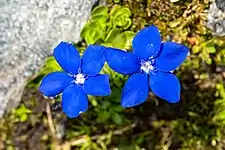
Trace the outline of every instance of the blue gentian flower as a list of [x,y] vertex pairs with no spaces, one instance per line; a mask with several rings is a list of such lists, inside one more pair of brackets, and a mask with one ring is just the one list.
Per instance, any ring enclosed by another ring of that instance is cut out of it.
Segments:
[[138,105],[142,103],[147,99],[150,89],[154,94],[163,99],[171,103],[177,103],[180,99],[180,85],[179,81],[176,76],[170,72],[174,70],[186,59],[188,52],[188,48],[185,46],[177,43],[171,42],[167,42],[161,43],[161,38],[160,33],[156,26],[152,25],[141,30],[137,33],[132,42],[133,53],[120,50],[119,49],[109,48],[105,51],[106,60],[109,66],[115,71],[119,73],[127,75],[131,75],[126,82],[122,92],[121,105],[124,107],[132,107]]
[[65,72],[55,72],[51,73],[44,77],[41,83],[39,90],[46,96],[50,97],[54,97],[61,93],[62,93],[62,110],[68,117],[72,118],[76,117],[81,113],[86,111],[88,107],[88,99],[87,94],[97,96],[108,96],[111,92],[109,82],[109,76],[105,74],[99,74],[103,66],[105,61],[104,52],[105,48],[101,46],[93,45],[89,45],[85,51],[81,60],[77,49],[73,45],[65,42],[61,42],[54,50],[53,54],[55,59]]

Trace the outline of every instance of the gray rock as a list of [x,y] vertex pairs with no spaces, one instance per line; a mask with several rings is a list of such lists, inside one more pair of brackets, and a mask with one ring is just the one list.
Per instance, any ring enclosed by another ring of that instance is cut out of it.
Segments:
[[207,24],[206,24],[209,29],[210,27],[211,31],[212,29],[213,35],[220,36],[225,36],[225,10],[224,12],[225,6],[225,0],[217,0],[215,1],[211,4],[209,9],[208,12]]
[[97,0],[0,0],[0,116],[1,118],[5,110],[9,110],[14,107],[17,106],[20,101],[21,97],[27,78],[37,73],[43,63],[43,60],[52,53],[53,48],[61,41],[71,41],[78,42],[80,38],[80,32],[83,26],[89,17],[91,9]]
[[224,12],[225,12],[225,0],[217,0],[215,1],[218,8]]

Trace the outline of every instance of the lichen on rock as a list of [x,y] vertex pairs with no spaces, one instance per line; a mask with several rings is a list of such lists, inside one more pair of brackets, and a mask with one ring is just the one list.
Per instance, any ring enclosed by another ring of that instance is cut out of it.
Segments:
[[213,2],[210,6],[209,11],[208,9],[208,14],[207,27],[211,29],[213,34],[213,35],[220,36],[225,36],[225,1],[223,0],[217,0]]

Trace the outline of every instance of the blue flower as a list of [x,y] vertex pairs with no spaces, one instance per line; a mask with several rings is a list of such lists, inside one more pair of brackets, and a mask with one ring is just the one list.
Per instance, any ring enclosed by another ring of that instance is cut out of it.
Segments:
[[124,107],[132,107],[138,105],[142,103],[147,99],[150,89],[154,94],[163,99],[171,103],[177,103],[180,99],[180,85],[179,81],[176,76],[170,72],[174,70],[186,59],[188,52],[188,48],[185,46],[177,43],[171,42],[167,42],[161,43],[161,37],[159,31],[156,26],[152,25],[141,30],[137,33],[132,42],[133,53],[120,50],[119,49],[109,48],[105,51],[106,60],[109,66],[115,71],[119,73],[127,75],[131,75],[126,82],[122,92],[121,105]]
[[68,117],[72,118],[76,117],[81,113],[86,111],[88,107],[88,99],[87,94],[98,96],[108,96],[111,92],[109,82],[109,76],[105,74],[99,74],[103,66],[105,61],[104,52],[105,48],[101,46],[93,45],[88,46],[83,55],[81,60],[77,49],[73,45],[65,42],[61,42],[54,50],[53,54],[56,60],[65,72],[55,72],[51,73],[44,77],[41,83],[39,90],[46,96],[50,97],[54,97],[61,93],[62,93],[62,110]]

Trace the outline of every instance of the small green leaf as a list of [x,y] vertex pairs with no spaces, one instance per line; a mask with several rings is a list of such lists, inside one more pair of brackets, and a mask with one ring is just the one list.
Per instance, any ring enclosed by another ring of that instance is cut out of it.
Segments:
[[51,56],[47,58],[45,63],[45,67],[49,69],[51,69],[51,73],[53,71],[58,71],[63,70],[61,68],[53,56]]
[[129,18],[124,17],[120,16],[119,17],[113,18],[112,23],[113,25],[111,26],[116,27],[123,27],[121,28],[126,29],[130,27],[132,23],[131,19]]
[[216,120],[225,120],[225,110],[220,112],[215,116]]
[[129,18],[125,18],[124,22],[125,23],[120,25],[123,26],[123,29],[128,29],[132,24],[132,20]]
[[[103,102],[101,107],[103,108],[101,109],[108,109],[110,107],[111,103],[107,101],[105,101]],[[107,98],[107,97],[106,96],[106,98]]]
[[212,54],[216,52],[216,50],[214,46],[206,46],[204,49],[205,51]]
[[[114,86],[112,88],[112,92],[110,96],[106,97],[105,96],[105,101],[109,101],[119,103],[120,101],[120,99],[121,89]],[[120,107],[122,110],[122,107],[121,106],[117,106]],[[113,80],[113,84],[115,81],[116,80]],[[110,105],[109,103],[108,108]],[[114,108],[117,109],[117,107]],[[118,109],[119,111],[119,108]]]
[[117,5],[115,5],[112,9],[110,13],[110,26],[111,28],[120,27],[124,29],[126,29],[130,27],[132,23],[130,16],[131,18],[131,12],[128,8]]
[[20,107],[15,110],[16,115],[19,116],[23,114],[27,114],[33,112],[31,110],[26,108],[24,104],[23,103]]
[[198,117],[198,114],[194,112],[189,111],[188,114],[189,116],[194,117]]
[[122,83],[121,78],[116,78],[114,83],[116,83],[114,84],[118,87],[122,87],[123,85],[123,81]]
[[24,114],[20,116],[20,122],[24,122],[27,121],[28,116],[25,114]]
[[100,5],[96,7],[92,10],[91,14],[92,16],[98,14],[108,15],[108,7],[103,5]]
[[24,122],[27,120],[28,116],[28,114],[32,113],[32,111],[31,110],[26,108],[24,104],[22,104],[22,105],[13,111],[13,114],[17,117],[15,118],[20,119],[17,121]]
[[100,122],[104,122],[108,120],[110,116],[110,112],[106,111],[102,111],[104,112],[98,113],[98,116],[97,121]]
[[114,5],[110,12],[110,16],[114,16],[118,13],[116,12],[123,6],[118,5]]
[[114,0],[114,3],[120,3],[120,0]]
[[107,37],[106,35],[105,42],[108,43],[112,43],[115,39],[120,33],[121,32],[120,29],[116,28],[113,29],[109,31]]
[[88,45],[93,44],[94,44],[99,40],[104,37],[105,27],[100,24],[101,23],[94,21],[90,21],[92,22],[87,23],[81,32],[80,36],[81,34],[81,36],[85,41]]
[[132,14],[129,8],[123,7],[119,5],[115,5],[110,12],[110,16],[113,17],[118,17],[119,15],[123,15],[127,17],[131,17]]
[[121,34],[121,30],[117,28],[113,28],[115,29],[110,30],[107,36],[106,36],[104,45],[107,46],[116,48],[121,49],[125,49],[127,47],[131,46],[131,40],[133,35],[132,31],[128,31],[123,33],[125,34]]
[[121,112],[125,109],[124,108],[120,106],[116,106],[112,109],[115,109],[113,110],[117,112]]
[[194,47],[193,45],[192,52],[194,54],[196,54],[200,52],[201,51],[201,47],[199,45],[195,45]]
[[126,39],[125,48],[126,49],[131,49],[129,48],[133,45],[132,44],[133,39],[136,34],[135,32],[131,31],[126,31],[122,33]]
[[125,49],[126,41],[126,37],[122,34],[120,34],[116,36],[112,43],[113,47],[120,49],[123,49],[121,50]]
[[112,47],[112,43],[104,43],[100,45],[107,47]]
[[88,96],[89,102],[90,100],[91,105],[95,107],[99,105],[98,104],[96,97],[92,96]]
[[92,16],[91,15],[91,20],[97,22],[101,23],[102,26],[106,26],[106,23],[108,19],[108,15],[102,14],[96,14]]
[[120,146],[119,145],[118,150],[140,150],[140,147],[137,145],[132,144],[130,145],[125,145],[127,146],[123,145]]
[[45,62],[45,64],[41,70],[40,69],[39,75],[46,75],[51,72],[57,71],[61,71],[62,69],[57,62],[53,56],[51,56],[47,58]]
[[119,113],[115,113],[112,115],[112,119],[114,122],[115,123],[119,125],[123,124],[122,123],[122,119],[121,115],[117,114]]
[[145,138],[146,137],[138,137],[138,139],[136,139],[136,143],[140,144],[144,142]]

